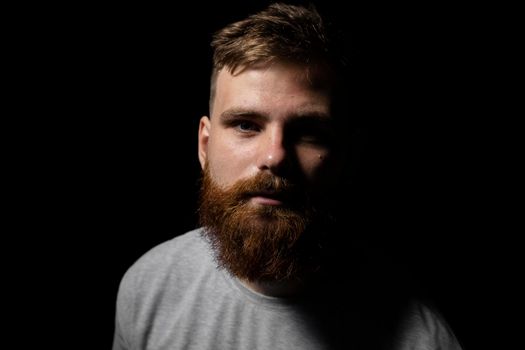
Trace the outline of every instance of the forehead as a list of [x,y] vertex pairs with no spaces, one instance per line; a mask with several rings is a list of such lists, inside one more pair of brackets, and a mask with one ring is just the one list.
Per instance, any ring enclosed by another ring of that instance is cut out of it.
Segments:
[[286,77],[293,77],[298,83],[310,85],[313,88],[326,88],[332,85],[334,75],[329,65],[319,62],[313,62],[309,64],[287,60],[281,60],[277,59],[269,62],[256,63],[249,66],[239,66],[232,70],[227,66],[226,66],[219,70],[217,79],[228,79],[228,77],[236,77],[248,72],[264,74],[265,73],[271,74],[272,72],[279,75],[286,75]]
[[269,64],[242,68],[233,73],[225,68],[221,69],[217,75],[214,105],[213,111],[219,113],[228,108],[256,108],[286,111],[288,109],[318,109],[320,113],[329,113],[332,82],[331,76],[324,67],[317,65],[308,65],[283,62],[276,62]]

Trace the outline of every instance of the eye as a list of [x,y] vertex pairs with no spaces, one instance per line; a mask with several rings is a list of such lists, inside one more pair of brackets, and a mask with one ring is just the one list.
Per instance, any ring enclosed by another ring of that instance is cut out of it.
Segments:
[[255,123],[250,121],[242,120],[241,120],[236,123],[235,128],[239,131],[244,133],[247,132],[255,132],[260,130],[259,126]]
[[313,128],[307,127],[309,128],[302,128],[298,130],[295,136],[297,141],[307,143],[321,145],[326,145],[330,144],[331,140],[331,135],[330,131],[322,127]]
[[335,135],[334,131],[334,127],[331,121],[331,118],[327,117],[319,118],[305,116],[307,117],[298,118],[290,123],[288,131],[292,142],[300,144],[306,144],[314,146],[330,146],[334,140]]

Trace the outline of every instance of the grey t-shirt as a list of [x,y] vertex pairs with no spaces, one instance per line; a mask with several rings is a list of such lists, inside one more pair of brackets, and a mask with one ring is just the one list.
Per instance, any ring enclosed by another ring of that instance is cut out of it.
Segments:
[[[341,302],[324,293],[314,297],[296,299],[269,297],[250,290],[224,270],[218,268],[208,244],[202,237],[199,228],[157,246],[144,255],[130,268],[122,279],[118,294],[115,332],[113,350],[210,349],[323,349],[344,348],[369,349],[382,344],[382,338],[389,340],[387,349],[460,349],[456,339],[441,317],[421,303],[408,303],[393,323],[383,322],[381,312],[372,311],[362,323],[359,317],[367,308],[360,302]],[[385,320],[395,318],[384,316]]]

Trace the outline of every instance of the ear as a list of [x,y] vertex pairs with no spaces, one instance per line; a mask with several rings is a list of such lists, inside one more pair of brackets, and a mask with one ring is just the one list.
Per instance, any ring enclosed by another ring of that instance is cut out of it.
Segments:
[[200,165],[203,170],[206,163],[208,150],[209,139],[211,124],[210,119],[206,116],[202,116],[200,120],[199,126],[198,137],[198,154]]

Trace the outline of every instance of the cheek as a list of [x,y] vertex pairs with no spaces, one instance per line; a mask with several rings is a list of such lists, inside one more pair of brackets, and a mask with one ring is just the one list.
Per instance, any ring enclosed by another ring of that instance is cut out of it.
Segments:
[[207,159],[211,177],[220,187],[228,187],[232,185],[244,175],[249,167],[250,163],[250,155],[247,150],[232,143],[218,142],[212,142],[210,145]]
[[325,168],[329,161],[330,154],[329,150],[312,147],[299,147],[296,151],[298,159],[298,162],[304,175],[308,178],[315,178],[317,174]]
[[331,187],[336,186],[340,176],[339,165],[340,159],[333,153],[326,149],[302,149],[297,152],[301,169],[308,182],[322,191]]

